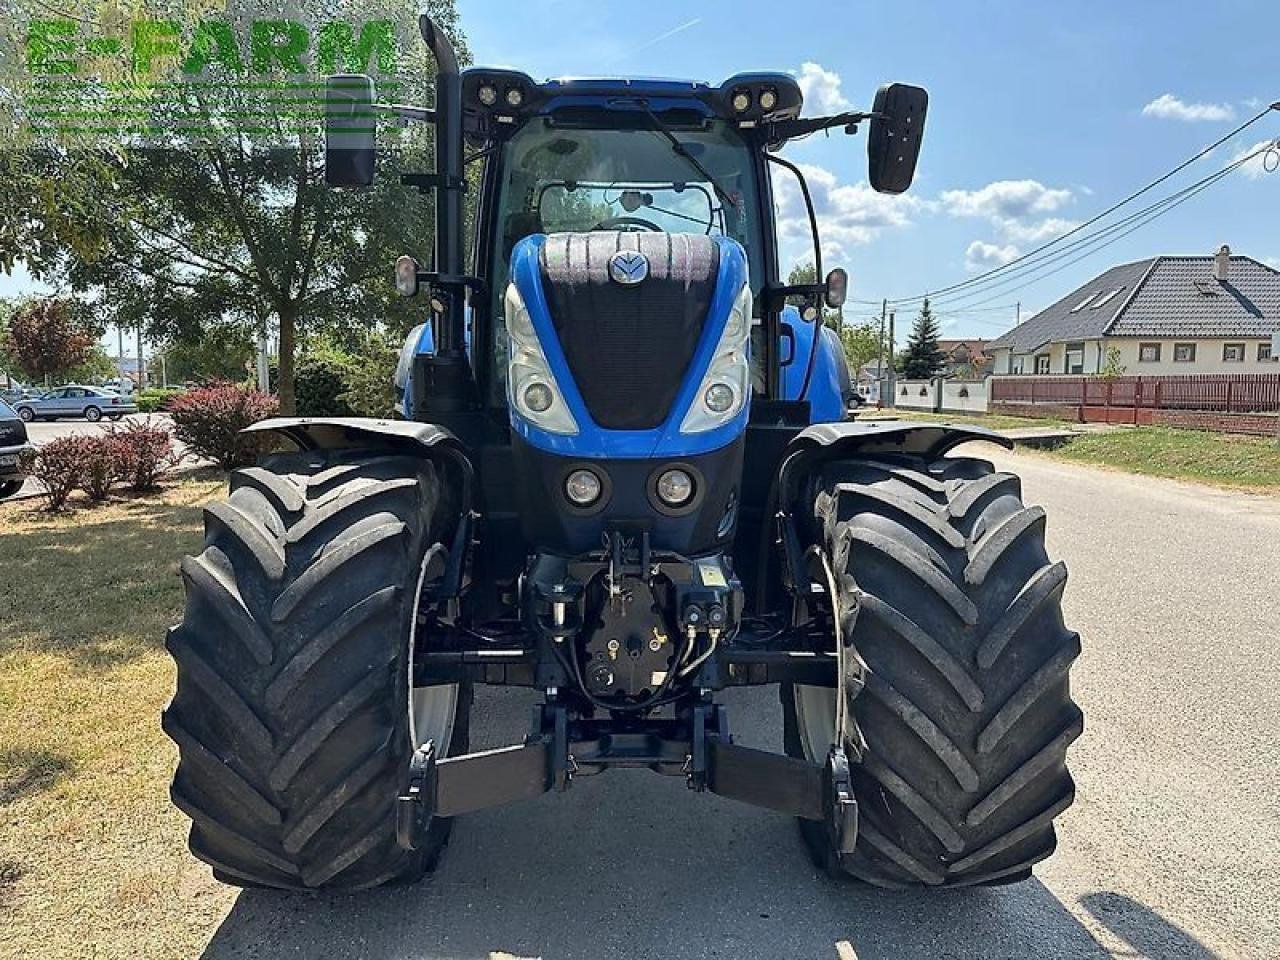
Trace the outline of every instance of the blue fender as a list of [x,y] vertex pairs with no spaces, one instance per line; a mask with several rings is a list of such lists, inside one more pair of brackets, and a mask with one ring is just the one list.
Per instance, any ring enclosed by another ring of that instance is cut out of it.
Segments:
[[[789,400],[807,399],[810,404],[810,423],[838,423],[846,419],[846,406],[845,399],[847,372],[838,336],[820,336],[807,396],[802,397],[801,393],[814,336],[820,328],[817,323],[804,321],[795,307],[789,306],[783,309],[781,318],[784,329],[784,344],[789,341],[794,344],[790,352],[784,347],[782,374],[783,397]],[[785,334],[788,328],[792,336]]]

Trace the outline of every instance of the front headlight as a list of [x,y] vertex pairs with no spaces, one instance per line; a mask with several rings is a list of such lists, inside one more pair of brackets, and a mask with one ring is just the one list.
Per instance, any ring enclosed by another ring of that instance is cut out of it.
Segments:
[[505,318],[509,340],[507,385],[509,403],[521,417],[538,427],[551,433],[569,435],[578,434],[578,427],[557,385],[537,336],[531,317],[514,283],[508,285],[504,300]]
[[681,432],[688,434],[708,431],[729,422],[741,412],[748,399],[750,387],[750,369],[748,352],[751,325],[752,299],[750,287],[745,283],[735,302],[708,369],[695,395],[693,403],[681,426]]

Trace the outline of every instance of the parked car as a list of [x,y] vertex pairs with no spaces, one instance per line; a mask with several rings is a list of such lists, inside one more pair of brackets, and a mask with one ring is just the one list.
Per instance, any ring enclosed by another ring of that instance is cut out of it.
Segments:
[[7,403],[11,406],[20,400],[37,398],[42,391],[27,387],[12,387],[4,390],[0,390],[0,399]]
[[16,494],[23,485],[26,476],[22,463],[22,454],[32,447],[29,443],[25,424],[16,411],[0,399],[0,500]]
[[14,407],[19,417],[26,422],[41,419],[56,419],[64,417],[83,418],[91,422],[97,422],[105,416],[113,420],[118,420],[126,414],[138,412],[137,404],[130,398],[122,397],[113,391],[79,385],[67,385],[49,391],[35,399],[24,399],[15,403]]

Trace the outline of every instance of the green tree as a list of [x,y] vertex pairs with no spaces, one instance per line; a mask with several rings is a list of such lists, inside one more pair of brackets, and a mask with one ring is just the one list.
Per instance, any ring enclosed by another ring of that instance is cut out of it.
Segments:
[[929,379],[939,374],[945,367],[945,354],[938,346],[940,328],[926,298],[919,314],[913,323],[906,347],[900,356],[900,371],[903,376],[910,379]]
[[1126,367],[1120,363],[1121,352],[1118,347],[1112,346],[1107,349],[1106,360],[1099,373],[1100,377],[1107,380],[1115,380],[1125,373]]
[[[431,199],[399,184],[398,172],[431,170],[434,131],[426,124],[413,124],[380,151],[381,171],[373,189],[337,192],[323,184],[323,150],[317,113],[274,113],[272,128],[261,129],[266,92],[235,84],[223,65],[213,64],[206,80],[227,79],[225,86],[183,86],[154,101],[154,118],[174,124],[162,143],[89,151],[43,150],[37,170],[13,164],[40,185],[56,185],[64,177],[90,178],[93,189],[75,190],[74,201],[88,206],[78,213],[101,233],[77,231],[69,202],[42,202],[38,229],[0,211],[0,258],[36,238],[33,270],[64,280],[75,290],[96,290],[119,326],[144,325],[149,336],[167,342],[196,341],[208,327],[231,324],[251,335],[273,326],[279,338],[279,396],[282,413],[293,412],[295,355],[301,337],[314,330],[366,328],[382,323],[394,331],[412,325],[423,307],[396,298],[390,272],[396,255],[407,252],[430,261]],[[395,68],[380,75],[402,84],[394,99],[429,103],[428,85],[434,71],[424,45],[412,42],[400,47]],[[361,6],[361,18],[385,17],[399,23],[416,23],[417,7],[402,0],[371,0]],[[453,36],[462,60],[467,57],[452,0],[429,0],[428,9]]]
[[164,367],[170,382],[177,383],[222,380],[237,382],[246,379],[255,354],[255,344],[248,330],[243,325],[219,323],[189,332],[180,331],[157,351],[149,364],[158,370],[158,361],[163,357]]

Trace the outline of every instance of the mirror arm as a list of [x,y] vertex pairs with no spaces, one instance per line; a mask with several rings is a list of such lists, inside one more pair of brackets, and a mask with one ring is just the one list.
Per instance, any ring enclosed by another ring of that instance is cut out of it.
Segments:
[[769,143],[775,144],[823,130],[843,126],[848,134],[856,133],[858,124],[864,121],[879,118],[882,114],[871,112],[847,112],[842,114],[826,117],[808,118],[798,118],[776,121],[766,124],[766,137]]
[[826,283],[816,283],[814,284],[782,285],[770,285],[766,287],[765,297],[770,309],[776,309],[784,305],[787,298],[795,296],[801,296],[809,298],[819,298],[826,292]]
[[436,123],[436,111],[430,108],[401,104],[373,104],[373,110],[395,117],[401,120],[431,123]]

